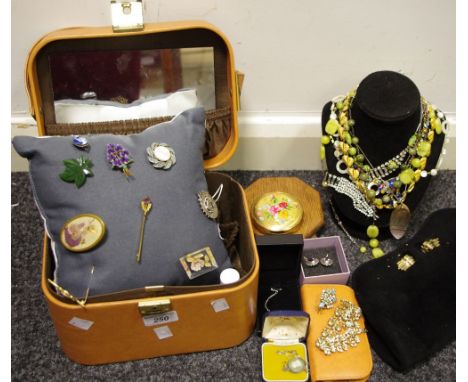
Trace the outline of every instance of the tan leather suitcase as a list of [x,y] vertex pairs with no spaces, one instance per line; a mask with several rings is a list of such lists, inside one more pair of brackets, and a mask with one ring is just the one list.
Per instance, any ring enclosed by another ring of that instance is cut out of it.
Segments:
[[[225,219],[239,222],[239,233],[230,255],[235,267],[241,270],[241,279],[233,284],[214,286],[188,287],[154,286],[92,298],[82,307],[56,293],[47,281],[53,271],[49,239],[45,236],[43,250],[42,289],[63,350],[70,359],[83,364],[100,364],[231,347],[241,343],[249,337],[255,326],[259,262],[248,207],[242,187],[227,175],[207,171],[207,178],[211,194],[217,184],[224,183],[223,197],[219,207]],[[232,49],[226,37],[212,25],[198,21],[148,24],[141,31],[114,33],[111,27],[93,28],[74,28],[59,30],[46,35],[34,45],[30,52],[26,68],[26,78],[32,114],[37,122],[39,135],[62,135],[92,133],[136,133],[158,122],[169,120],[173,116],[109,122],[65,123],[56,120],[54,98],[54,82],[61,77],[54,73],[51,59],[56,55],[100,52],[161,50],[162,74],[169,78],[164,85],[171,86],[170,78],[177,66],[177,53],[180,49],[208,47],[212,53],[214,73],[214,109],[207,111],[207,141],[205,151],[205,169],[212,169],[225,163],[235,152],[238,140],[237,115],[239,100],[239,90]]]

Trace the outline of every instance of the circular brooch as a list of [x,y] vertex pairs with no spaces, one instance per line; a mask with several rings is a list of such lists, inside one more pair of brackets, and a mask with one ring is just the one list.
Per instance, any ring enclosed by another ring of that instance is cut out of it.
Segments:
[[167,170],[171,168],[172,166],[176,164],[176,158],[174,150],[170,146],[165,143],[159,143],[155,142],[150,145],[147,149],[148,159],[156,169],[162,169]]
[[219,211],[216,203],[209,192],[205,191],[200,191],[198,194],[198,199],[202,212],[209,218],[215,220],[218,216],[219,215]]
[[63,246],[68,250],[74,252],[85,252],[90,250],[100,244],[104,237],[106,230],[105,224],[102,218],[94,214],[80,214],[73,217],[64,223],[60,233],[60,240]]

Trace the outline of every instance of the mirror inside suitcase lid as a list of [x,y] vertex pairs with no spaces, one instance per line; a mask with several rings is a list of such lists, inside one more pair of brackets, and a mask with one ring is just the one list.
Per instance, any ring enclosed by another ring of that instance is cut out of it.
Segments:
[[[13,143],[16,150],[30,161],[30,175],[37,204],[45,223],[54,259],[52,280],[59,292],[80,299],[142,288],[153,285],[178,286],[219,285],[221,271],[233,266],[220,232],[220,222],[234,235],[237,222],[224,222],[208,189],[204,169],[224,163],[237,147],[237,101],[231,49],[223,38],[205,25],[189,28],[184,24],[172,26],[147,25],[144,32],[113,34],[107,30],[85,29],[55,32],[38,42],[31,52],[27,68],[30,97],[40,134],[48,137],[16,137]],[[249,269],[239,269],[242,277]],[[238,269],[240,260],[232,259]]]
[[239,90],[232,49],[229,42],[221,32],[208,23],[200,21],[147,24],[142,32],[113,33],[111,27],[97,28],[72,28],[49,33],[32,48],[27,65],[27,83],[32,112],[37,121],[40,135],[103,134],[132,134],[158,123],[171,120],[177,113],[191,106],[203,106],[206,111],[206,138],[203,150],[206,169],[219,167],[234,154],[238,142],[237,121]]

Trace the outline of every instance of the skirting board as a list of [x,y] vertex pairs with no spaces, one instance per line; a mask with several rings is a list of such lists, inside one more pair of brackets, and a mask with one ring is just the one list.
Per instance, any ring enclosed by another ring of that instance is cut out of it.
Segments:
[[[229,162],[219,169],[226,170],[321,170],[321,163],[319,157],[321,130],[321,112],[249,112],[241,111],[238,116],[239,124],[239,144],[236,152]],[[445,145],[446,152],[441,169],[456,169],[456,113],[446,113],[451,126],[449,134],[449,142]],[[11,133],[12,137],[18,135],[36,135],[36,128],[34,120],[25,113],[12,114]],[[28,171],[28,166],[26,160],[18,156],[12,148],[11,161],[11,171]]]

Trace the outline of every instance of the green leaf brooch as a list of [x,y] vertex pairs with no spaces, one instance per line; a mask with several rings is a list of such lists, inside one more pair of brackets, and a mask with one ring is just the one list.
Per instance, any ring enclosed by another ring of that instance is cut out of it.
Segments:
[[85,184],[87,176],[93,176],[91,169],[93,166],[92,160],[82,156],[77,159],[68,159],[63,161],[65,166],[65,170],[58,176],[64,181],[70,183],[75,183],[76,187],[79,188]]

